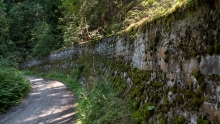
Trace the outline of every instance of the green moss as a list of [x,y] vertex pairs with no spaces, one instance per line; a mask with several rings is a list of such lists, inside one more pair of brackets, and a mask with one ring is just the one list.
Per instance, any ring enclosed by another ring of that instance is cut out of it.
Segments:
[[168,89],[174,93],[174,94],[177,93],[178,87],[177,89],[177,84],[176,83],[171,87]]
[[196,43],[197,42],[193,41],[191,42],[190,43],[191,55],[192,57],[196,57],[197,54],[196,49]]
[[203,99],[195,97],[193,99],[189,104],[189,108],[193,109],[194,110],[199,109],[197,108],[201,108],[200,107],[203,103],[204,102]]
[[164,103],[159,105],[159,110],[164,113],[166,113],[170,110],[171,106],[171,104],[170,104],[168,99],[166,98],[168,97],[164,97],[163,99]]
[[205,92],[207,85],[205,82],[202,82],[199,87],[198,91],[201,92]]
[[157,72],[158,78],[162,78],[163,76],[163,70],[161,69],[158,71]]
[[179,56],[178,54],[175,55],[174,56],[173,54],[172,59],[177,60],[178,60]]
[[209,55],[213,55],[215,51],[215,47],[213,46],[209,46],[208,49],[208,53]]
[[197,80],[199,84],[199,85],[203,83],[205,79],[205,75],[201,74],[200,70],[199,72],[198,70],[194,75],[194,76]]
[[192,98],[194,94],[192,90],[188,90],[184,89],[182,91],[184,95],[184,97],[188,99]]
[[164,59],[165,62],[168,63],[170,59],[170,55],[166,55]]
[[218,56],[220,53],[220,43],[216,43],[215,46],[215,52]]
[[191,54],[193,57],[196,57],[197,53],[195,49],[192,49]]
[[184,103],[184,100],[182,95],[178,94],[176,97],[176,102],[178,102],[180,104]]
[[80,79],[78,78],[82,77],[85,67],[86,66],[82,64],[78,66],[71,72],[71,76],[72,74],[76,79]]
[[158,116],[159,124],[167,124],[167,121],[163,114],[159,114]]
[[154,81],[153,83],[152,81],[152,86],[156,89],[158,89],[163,86],[163,83],[162,83],[158,81]]
[[140,97],[140,96],[142,93],[139,89],[135,88],[131,93],[132,96],[135,97]]
[[197,124],[209,124],[212,123],[208,120],[202,119],[204,118],[199,117],[197,120]]
[[167,113],[168,112],[170,108],[169,104],[163,104],[159,106],[160,111],[164,113]]
[[117,89],[119,93],[123,93],[125,90],[127,86],[127,85],[124,79],[118,76],[116,76],[113,80],[113,84],[114,88],[116,88]]
[[150,76],[151,72],[152,71],[148,71],[140,70],[136,68],[132,68],[128,73],[128,77],[130,77],[133,82],[133,83],[138,84],[142,83],[142,81],[148,81],[151,75]]
[[166,19],[168,24],[174,21],[175,20],[175,16],[173,14],[169,14],[167,17],[167,19]]
[[127,29],[127,32],[131,38],[134,38],[137,34],[138,28],[135,26],[131,27],[128,31]]
[[132,117],[136,119],[136,123],[141,123],[145,124],[148,122],[146,120],[151,116],[153,115],[154,111],[154,109],[150,109],[148,108],[152,107],[151,103],[146,103],[144,104],[136,111],[132,114]]
[[154,103],[158,103],[161,99],[161,95],[159,93],[152,91],[149,93],[148,92],[148,97],[149,97],[148,101]]
[[138,109],[140,105],[140,102],[136,101],[134,101],[133,104],[133,109]]
[[138,84],[142,82],[143,81],[139,78],[138,77],[136,78],[133,77],[132,79],[133,83]]
[[179,117],[175,120],[175,124],[184,124],[186,120],[186,119],[183,115]]

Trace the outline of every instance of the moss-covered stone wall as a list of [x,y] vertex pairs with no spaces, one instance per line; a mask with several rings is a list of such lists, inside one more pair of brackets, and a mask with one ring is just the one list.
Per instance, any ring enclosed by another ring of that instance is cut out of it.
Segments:
[[213,123],[220,123],[220,42],[220,0],[197,0],[192,2],[186,7],[180,8],[168,15],[158,18],[151,22],[147,22],[138,27],[132,28],[127,32],[120,33],[120,34],[99,40],[77,45],[64,49],[53,52],[48,56],[31,60],[21,64],[20,67],[33,69],[41,71],[59,71],[69,73],[78,65],[85,65],[86,69],[84,76],[80,78],[80,82],[84,85],[91,86],[93,82],[108,78],[112,79],[114,86],[120,93],[120,97],[127,100],[131,105],[133,112],[133,117],[137,119],[137,123],[162,123],[160,124],[171,123],[179,124],[188,123],[199,124],[212,122]]

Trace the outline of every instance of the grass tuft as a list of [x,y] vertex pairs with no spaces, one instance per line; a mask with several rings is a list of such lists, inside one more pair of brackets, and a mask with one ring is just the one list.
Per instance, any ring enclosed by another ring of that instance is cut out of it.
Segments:
[[49,74],[43,73],[36,73],[29,71],[22,71],[26,74],[33,74],[39,76],[41,76],[58,80],[65,82],[66,86],[73,91],[77,98],[77,107],[78,119],[77,123],[84,124],[110,124],[121,123],[132,124],[135,122],[134,121],[131,117],[131,111],[128,104],[125,100],[118,98],[118,93],[114,91],[112,84],[114,84],[110,81],[104,82],[93,82],[93,86],[90,90],[82,86],[78,81],[78,80],[83,74],[84,70],[84,66],[80,65],[72,71],[70,75],[56,72],[50,72]]

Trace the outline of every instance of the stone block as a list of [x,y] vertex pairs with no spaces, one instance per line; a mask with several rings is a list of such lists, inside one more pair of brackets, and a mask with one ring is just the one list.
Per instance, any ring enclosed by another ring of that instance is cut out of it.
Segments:
[[188,76],[187,79],[187,83],[190,88],[191,88],[192,80],[191,76]]
[[183,61],[183,66],[182,64],[183,70],[184,72],[190,74],[197,72],[199,68],[199,64],[196,58],[191,58],[191,59]]
[[159,50],[157,54],[157,57],[160,58],[164,58],[165,57],[165,53],[166,49],[162,47],[163,48],[159,48]]
[[166,74],[166,78],[171,80],[175,78],[175,75],[173,74]]
[[160,67],[163,71],[167,69],[167,64],[162,58],[160,62]]
[[147,59],[148,61],[152,59],[152,57],[149,51],[147,53]]

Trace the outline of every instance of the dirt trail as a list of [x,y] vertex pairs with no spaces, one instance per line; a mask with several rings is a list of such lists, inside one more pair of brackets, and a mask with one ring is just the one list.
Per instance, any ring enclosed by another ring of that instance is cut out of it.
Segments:
[[30,92],[24,100],[18,105],[9,110],[7,113],[3,114],[0,115],[0,124],[65,124],[76,123],[74,120],[76,119],[76,115],[74,103],[75,99],[73,94],[68,90],[66,86],[61,83],[57,81],[50,80],[37,77],[33,77],[30,76],[26,77],[30,80],[32,88]]

